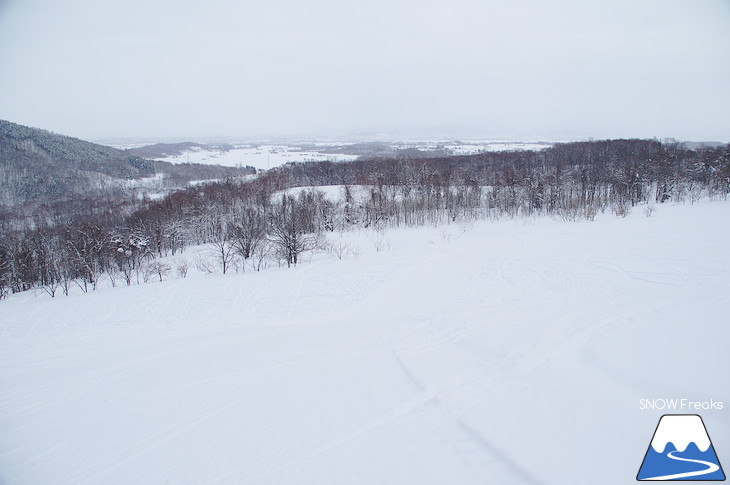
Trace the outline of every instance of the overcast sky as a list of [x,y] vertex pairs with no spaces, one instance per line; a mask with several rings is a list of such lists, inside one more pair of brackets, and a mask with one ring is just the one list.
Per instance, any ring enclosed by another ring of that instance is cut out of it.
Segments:
[[223,134],[240,138],[275,136],[343,137],[353,134],[432,135],[515,139],[648,137],[730,141],[730,0],[493,1],[481,0],[374,0],[351,2],[344,0],[107,0],[0,0],[0,118],[87,139],[117,137],[204,137]]

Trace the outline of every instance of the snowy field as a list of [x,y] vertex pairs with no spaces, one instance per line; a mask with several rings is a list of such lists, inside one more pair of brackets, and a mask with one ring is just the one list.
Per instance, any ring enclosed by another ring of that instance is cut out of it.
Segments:
[[[289,144],[237,144],[230,150],[207,149],[196,147],[174,156],[158,157],[157,159],[177,164],[186,163],[212,164],[230,167],[251,166],[262,171],[292,162],[319,161],[345,162],[357,159],[357,154],[332,154],[310,149],[303,149],[302,146],[330,148],[349,144],[344,142],[314,142],[300,145],[295,143]],[[485,152],[531,150],[539,150],[552,146],[548,143],[528,142],[509,142],[469,141],[467,142],[422,142],[394,143],[390,145],[393,149],[446,150],[453,155],[467,155]],[[120,149],[136,147],[136,145],[114,145]]]
[[730,202],[708,202],[691,206],[661,205],[650,219],[637,207],[627,219],[601,214],[592,222],[524,219],[376,232],[364,231],[330,235],[332,242],[350,246],[343,260],[323,253],[309,254],[298,267],[225,275],[191,274],[186,278],[61,297],[21,294],[0,302],[0,484],[37,484],[632,484],[662,410],[640,410],[640,399],[671,398],[725,402],[725,410],[683,411],[702,415],[721,462],[730,464],[730,354],[728,349],[730,302]]
[[553,145],[549,143],[533,142],[479,142],[476,141],[472,142],[448,143],[444,146],[451,151],[454,155],[469,155],[486,152],[513,151],[533,150],[540,151]]
[[277,144],[275,145],[238,145],[229,150],[192,149],[176,156],[166,157],[158,159],[172,163],[194,163],[218,165],[231,167],[244,166],[251,166],[257,169],[270,169],[291,162],[318,161],[331,161],[336,162],[349,161],[359,158],[355,155],[335,154],[328,154],[315,151],[303,151],[294,145]]

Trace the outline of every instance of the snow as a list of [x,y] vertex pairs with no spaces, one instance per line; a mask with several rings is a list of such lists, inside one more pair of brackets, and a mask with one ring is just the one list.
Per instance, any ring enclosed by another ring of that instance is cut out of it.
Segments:
[[[335,142],[311,141],[304,144],[290,143],[238,144],[229,150],[205,149],[196,146],[179,155],[159,158],[157,159],[173,163],[189,163],[212,164],[231,167],[250,166],[264,170],[292,162],[321,161],[344,162],[357,159],[359,155],[349,154],[331,154],[302,148],[313,146],[327,148],[338,146],[346,146],[348,142]],[[390,146],[397,149],[415,149],[426,150],[447,149],[454,155],[467,155],[485,152],[525,150],[539,150],[547,148],[552,144],[541,142],[513,142],[473,141],[461,142],[425,142],[391,143]]]
[[466,142],[461,144],[449,145],[448,147],[456,155],[468,155],[486,152],[511,151],[542,150],[550,147],[553,144],[536,142]]
[[[612,484],[633,482],[661,412],[639,410],[640,398],[675,397],[730,402],[727,314],[730,307],[730,202],[707,202],[690,206],[660,205],[652,218],[635,209],[627,219],[599,213],[595,221],[569,222],[547,219],[521,219],[373,232],[365,230],[329,235],[332,243],[349,244],[352,250],[343,260],[311,252],[298,267],[222,275],[191,272],[188,278],[51,297],[23,292],[0,303],[0,482],[4,484],[322,484],[485,483]],[[719,456],[730,451],[730,415],[710,409],[702,414]]]
[[657,453],[663,453],[666,446],[669,442],[673,443],[678,452],[684,452],[689,443],[694,442],[698,447],[700,451],[704,452],[710,447],[711,443],[709,437],[706,432],[700,416],[696,415],[667,415],[662,417],[652,440],[651,445]]
[[297,145],[276,144],[274,145],[239,145],[229,150],[221,150],[196,148],[186,151],[180,155],[160,158],[160,160],[178,164],[185,163],[211,164],[231,167],[244,166],[251,166],[257,169],[270,169],[291,162],[318,161],[350,161],[356,159],[357,155],[331,154],[322,153],[315,151],[303,151]]

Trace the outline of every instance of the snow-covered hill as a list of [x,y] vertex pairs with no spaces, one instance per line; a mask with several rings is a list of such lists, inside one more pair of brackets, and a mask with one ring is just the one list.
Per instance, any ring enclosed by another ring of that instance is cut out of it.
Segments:
[[[348,248],[342,260],[321,252],[295,268],[222,275],[192,274],[187,278],[54,298],[24,293],[0,302],[0,484],[325,484],[474,484],[632,484],[662,410],[641,411],[639,399],[673,397],[730,402],[730,354],[727,350],[730,301],[730,202],[710,202],[691,206],[662,205],[649,219],[639,209],[626,219],[600,214],[593,223],[524,219],[376,232],[364,231],[331,235],[332,242]],[[721,461],[730,451],[730,419],[726,410],[701,412]]]

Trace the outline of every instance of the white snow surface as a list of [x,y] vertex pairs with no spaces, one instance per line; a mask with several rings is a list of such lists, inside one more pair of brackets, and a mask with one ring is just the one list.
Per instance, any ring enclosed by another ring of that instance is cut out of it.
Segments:
[[[588,484],[632,484],[661,411],[639,411],[639,399],[672,396],[729,402],[730,354],[727,350],[730,301],[730,202],[707,202],[691,206],[661,205],[650,219],[637,210],[625,219],[602,213],[593,222],[521,219],[373,232],[364,230],[330,235],[331,242],[351,245],[352,251],[343,260],[311,252],[298,267],[222,275],[195,273],[181,279],[55,297],[23,292],[0,302],[0,484],[36,484]],[[702,414],[719,455],[730,450],[730,418],[727,411],[707,411]]]
[[[185,151],[179,155],[156,158],[171,163],[189,163],[212,164],[232,167],[241,166],[251,166],[257,169],[269,169],[292,162],[321,161],[344,162],[357,159],[359,155],[349,154],[331,154],[302,148],[302,145],[281,143],[263,143],[261,144],[238,144],[229,150],[195,148]],[[467,142],[413,142],[402,144],[392,143],[392,147],[402,149],[415,149],[430,150],[447,148],[453,155],[467,155],[485,152],[531,150],[542,150],[553,145],[542,142],[517,142],[469,141]],[[304,146],[325,146],[348,145],[344,142],[309,142]]]
[[700,451],[704,452],[710,447],[711,442],[699,415],[666,415],[661,418],[651,445],[657,453],[663,453],[666,446],[669,442],[673,443],[679,452],[685,451],[688,445],[692,442],[696,444]]
[[180,155],[158,158],[160,160],[176,164],[185,163],[211,164],[231,167],[242,166],[251,166],[257,169],[270,169],[291,162],[318,161],[330,161],[334,162],[349,161],[356,159],[357,155],[335,154],[328,154],[315,151],[304,151],[295,145],[275,144],[273,145],[240,145],[228,150],[202,149],[198,148],[186,151]]
[[486,152],[511,151],[542,150],[551,147],[553,144],[536,142],[485,142],[481,143],[475,142],[469,142],[447,146],[456,155],[467,155]]

